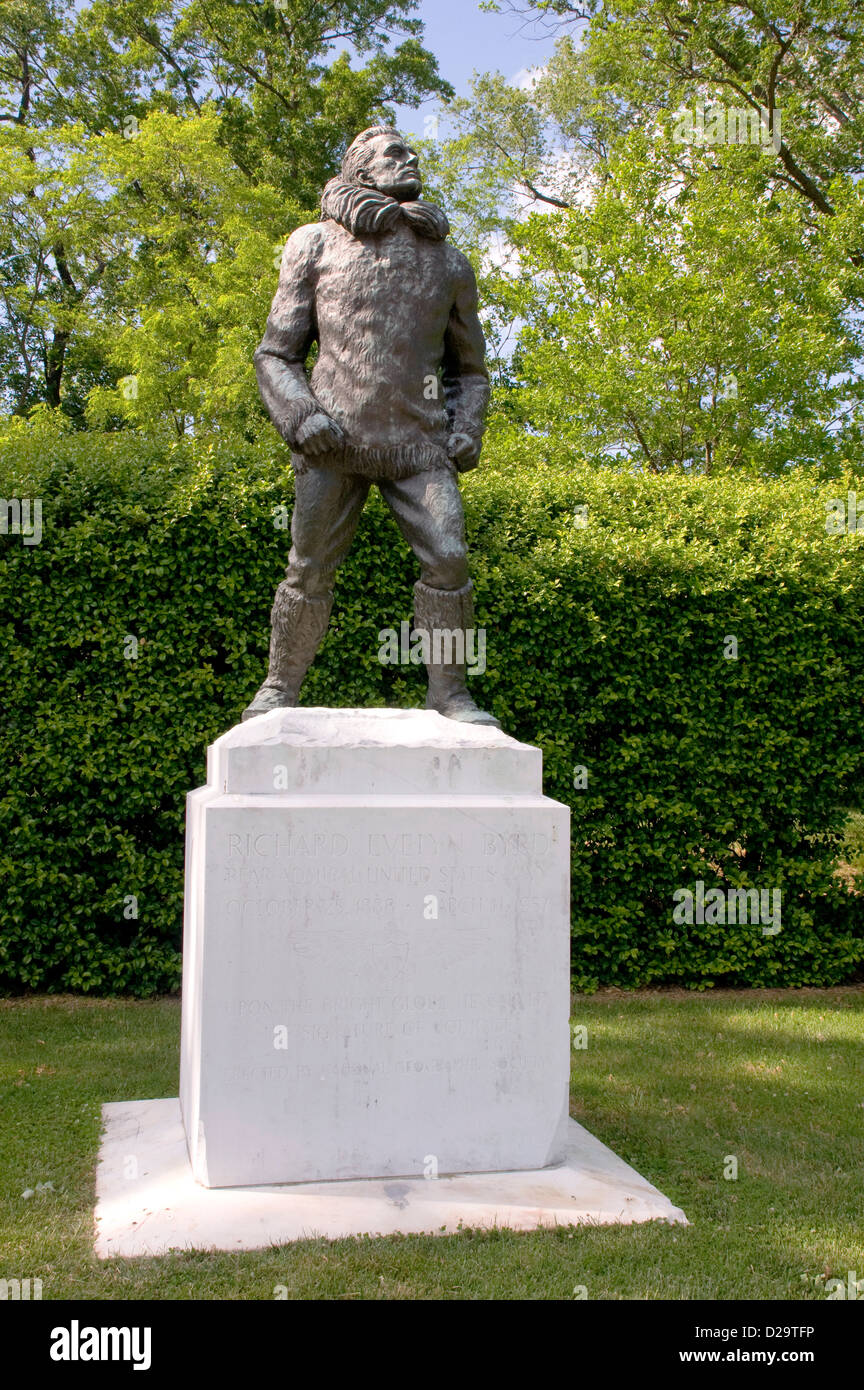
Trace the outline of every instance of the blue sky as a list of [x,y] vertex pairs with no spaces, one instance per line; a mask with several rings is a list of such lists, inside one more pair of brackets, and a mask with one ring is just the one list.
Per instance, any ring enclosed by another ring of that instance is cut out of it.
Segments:
[[[441,75],[455,87],[459,95],[467,95],[473,72],[500,71],[508,78],[525,68],[541,64],[552,52],[554,40],[516,14],[508,13],[489,13],[480,10],[478,0],[422,0],[416,13],[425,23],[424,46],[437,56]],[[434,102],[415,110],[398,107],[399,125],[407,133],[422,135],[424,115],[434,109]]]

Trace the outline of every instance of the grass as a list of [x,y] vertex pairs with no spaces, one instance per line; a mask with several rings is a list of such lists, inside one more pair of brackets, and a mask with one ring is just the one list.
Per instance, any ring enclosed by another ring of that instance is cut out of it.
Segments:
[[[524,1234],[465,1232],[452,1236],[316,1241],[239,1254],[176,1254],[150,1259],[97,1261],[92,1253],[94,1177],[102,1101],[177,1095],[179,1003],[175,998],[141,1002],[53,997],[0,1001],[0,1277],[42,1278],[44,1299],[271,1299],[278,1283],[297,1299],[569,1299],[580,1284],[592,1299],[825,1299],[824,1280],[864,1272],[862,1141],[864,1137],[864,986],[815,991],[603,993],[574,999],[573,1023],[586,1025],[588,1048],[573,1051],[572,1113],[686,1211],[692,1226],[584,1227]],[[738,1160],[738,1179],[723,1178],[731,1156]]]

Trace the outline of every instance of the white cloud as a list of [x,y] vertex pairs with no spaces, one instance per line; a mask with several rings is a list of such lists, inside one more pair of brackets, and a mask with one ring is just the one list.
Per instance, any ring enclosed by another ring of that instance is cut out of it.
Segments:
[[494,269],[502,270],[511,275],[518,274],[520,267],[520,257],[518,251],[499,230],[488,235],[484,240],[481,252],[481,267],[485,274]]
[[545,74],[547,70],[545,66],[522,67],[508,79],[508,84],[524,91],[530,91]]

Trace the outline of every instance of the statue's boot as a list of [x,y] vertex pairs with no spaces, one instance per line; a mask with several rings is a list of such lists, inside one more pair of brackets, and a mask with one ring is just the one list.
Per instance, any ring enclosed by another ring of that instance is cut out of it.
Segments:
[[[427,666],[428,680],[427,708],[436,710],[444,716],[458,721],[500,728],[500,723],[493,715],[479,708],[466,687],[466,664],[436,660],[436,656],[453,655],[454,634],[461,630],[463,637],[461,648],[465,653],[468,629],[473,629],[473,587],[470,581],[463,588],[452,591],[436,589],[419,582],[414,585],[414,630],[426,630],[428,635],[430,662]],[[435,630],[440,634],[436,643]]]
[[332,596],[307,598],[284,581],[277,589],[271,614],[271,631],[269,669],[267,677],[251,703],[242,713],[242,722],[277,708],[297,706],[301,684],[326,632],[332,605]]

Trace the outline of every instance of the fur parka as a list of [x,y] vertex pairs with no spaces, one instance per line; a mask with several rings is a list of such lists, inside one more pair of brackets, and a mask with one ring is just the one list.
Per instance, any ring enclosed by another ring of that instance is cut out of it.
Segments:
[[[336,452],[316,456],[315,463],[371,477],[394,479],[429,469],[454,467],[446,451],[449,434],[458,432],[480,439],[489,397],[489,380],[484,361],[485,344],[477,313],[477,290],[473,269],[464,255],[446,241],[448,222],[442,211],[423,201],[401,203],[369,187],[334,178],[324,191],[321,222],[299,227],[287,241],[282,258],[278,287],[255,362],[260,391],[273,423],[291,448],[295,470],[308,466],[296,443],[296,432],[305,420],[320,409],[341,426],[347,442]],[[316,341],[319,355],[309,378],[305,363]]]

